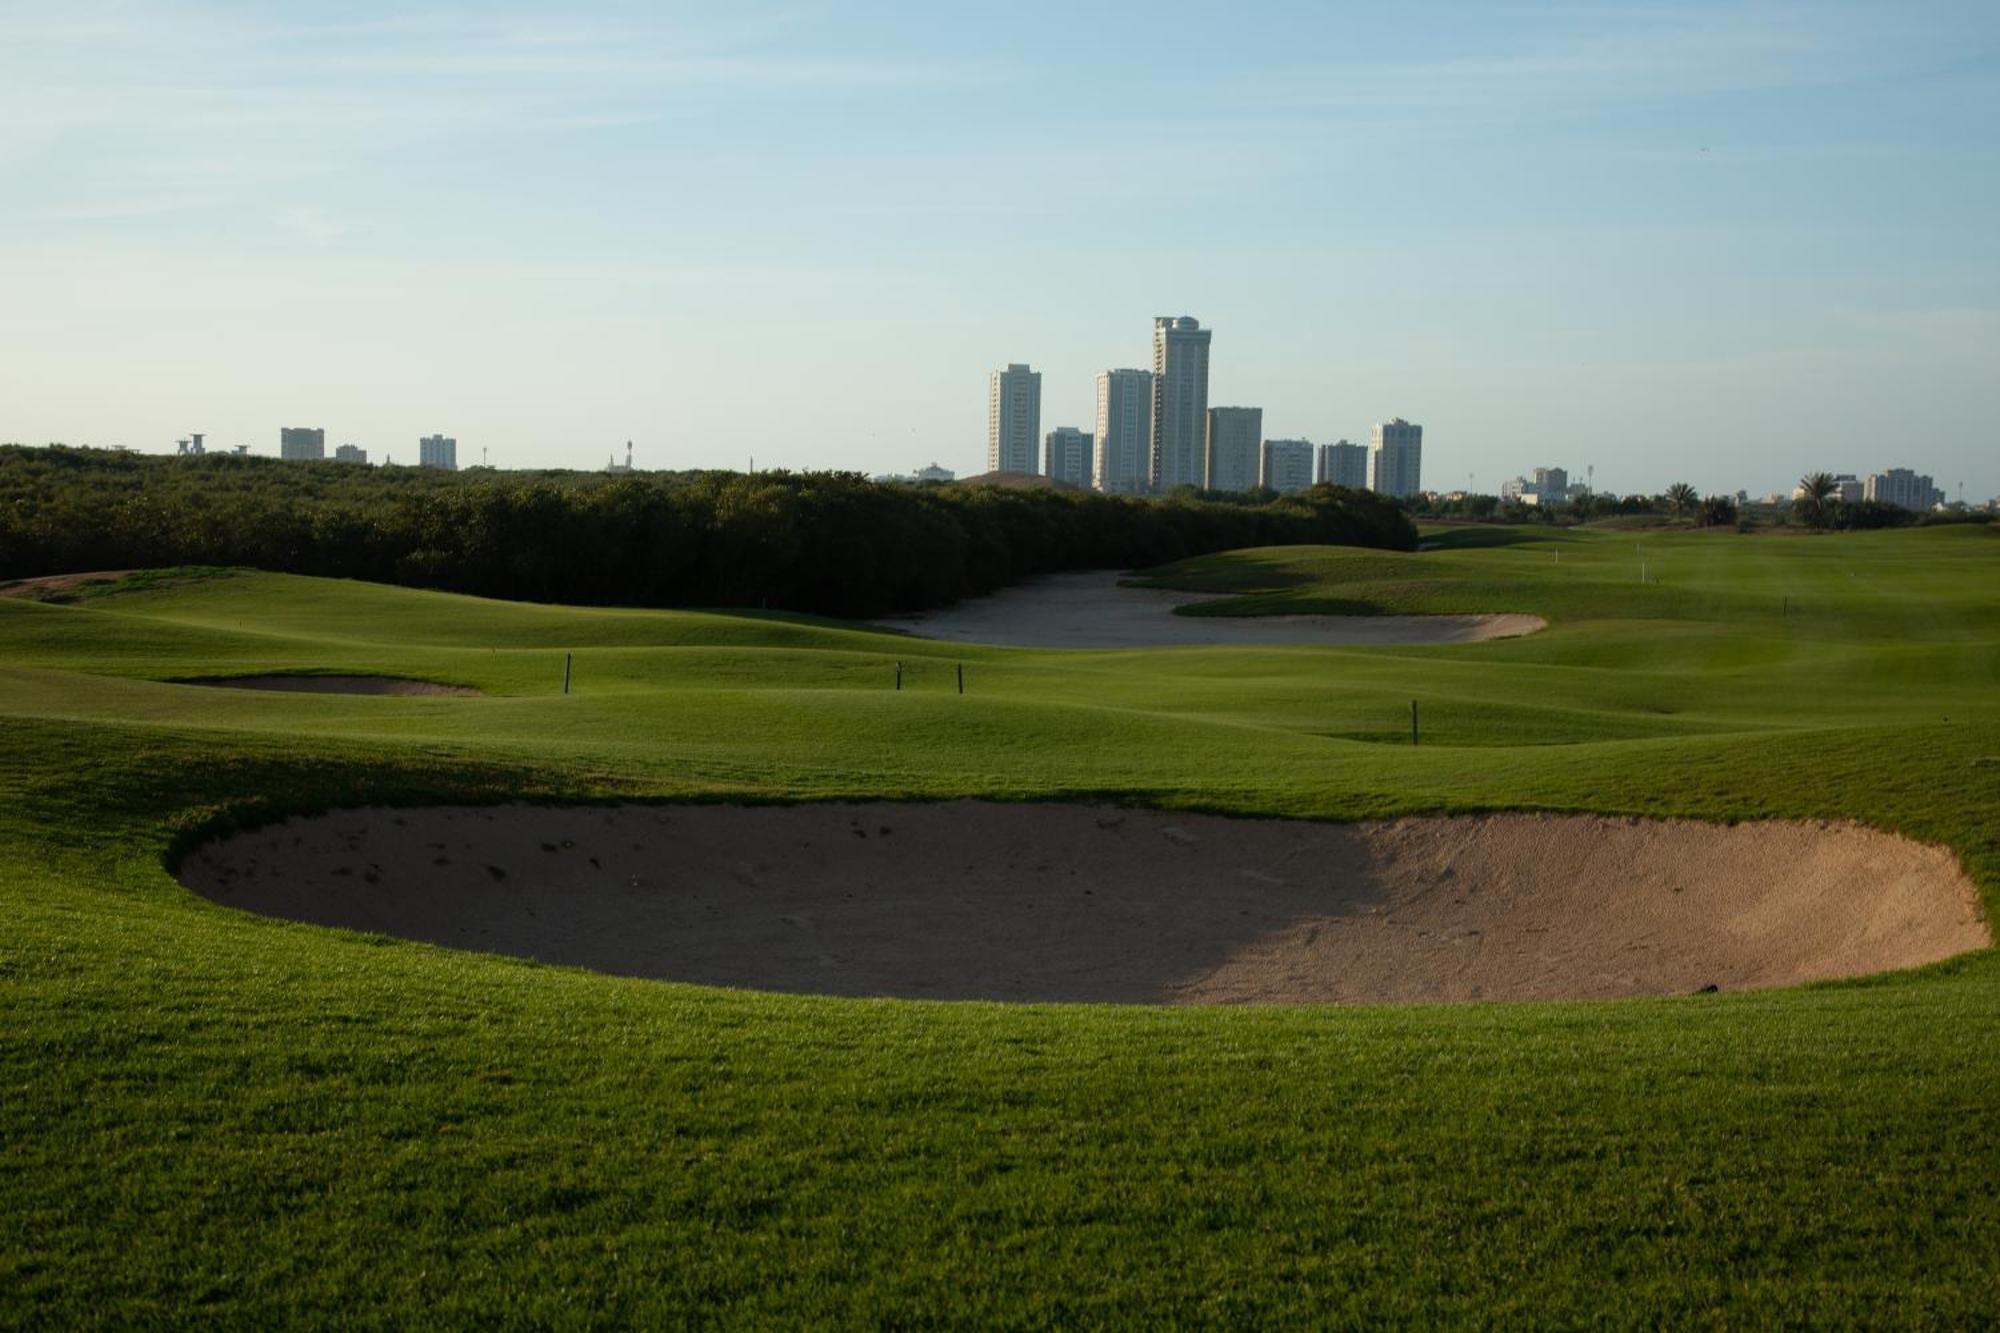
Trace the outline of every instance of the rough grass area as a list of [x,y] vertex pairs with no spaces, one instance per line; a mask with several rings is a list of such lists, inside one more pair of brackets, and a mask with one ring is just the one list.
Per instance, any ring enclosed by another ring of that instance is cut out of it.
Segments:
[[[798,619],[536,607],[263,574],[126,586],[68,606],[0,600],[0,1324],[586,1322],[1143,1324],[1289,1322],[1978,1324],[2000,1303],[2000,963],[1992,950],[1918,972],[1795,991],[1585,1004],[1195,1011],[808,999],[629,981],[254,918],[182,891],[163,864],[199,830],[357,802],[1082,795],[1152,805],[1343,819],[1400,812],[1532,808],[1696,817],[1848,817],[1956,848],[1994,911],[2000,874],[2000,545],[1976,528],[1942,528],[1817,538],[1537,531],[1404,557],[1337,550],[1239,552],[1162,572],[1168,583],[1239,593],[1254,608],[1538,613],[1546,634],[1461,648],[1050,653],[944,646]],[[166,679],[253,671],[388,674],[467,683],[485,697],[367,698],[198,690]],[[1394,743],[1419,697],[1425,743]]]

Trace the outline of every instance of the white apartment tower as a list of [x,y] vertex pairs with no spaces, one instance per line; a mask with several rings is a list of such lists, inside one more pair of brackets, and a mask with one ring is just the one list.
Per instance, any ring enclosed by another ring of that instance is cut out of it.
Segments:
[[1226,406],[1210,408],[1207,414],[1205,463],[1206,489],[1225,492],[1246,492],[1256,489],[1259,484],[1262,408]]
[[1099,491],[1120,494],[1140,493],[1147,489],[1150,467],[1153,385],[1153,373],[1140,369],[1110,369],[1097,374],[1096,450],[1094,484]]
[[1158,492],[1180,485],[1206,486],[1206,428],[1211,331],[1202,329],[1193,317],[1156,317],[1154,332],[1153,405],[1148,485]]
[[1260,453],[1260,486],[1283,495],[1304,492],[1313,484],[1314,448],[1310,441],[1302,439],[1263,440]]
[[420,437],[419,448],[419,466],[438,468],[449,471],[456,471],[456,438],[439,435]]
[[1932,476],[1919,474],[1908,468],[1891,468],[1882,473],[1868,475],[1864,483],[1864,496],[1866,500],[1910,510],[1923,511],[1931,509],[1944,501],[1945,493],[1935,486]]
[[1040,420],[1041,375],[1025,364],[1010,364],[1005,369],[992,371],[990,382],[989,415],[988,472],[1036,473],[1038,447],[1041,437]]
[[1339,442],[1318,447],[1316,482],[1359,490],[1368,488],[1368,450],[1366,446],[1351,443],[1343,438]]
[[1388,423],[1378,423],[1373,427],[1371,453],[1371,489],[1380,494],[1396,497],[1407,497],[1417,495],[1421,488],[1422,427],[1397,418]]
[[1054,480],[1071,483],[1080,487],[1091,485],[1093,435],[1075,427],[1058,427],[1046,435],[1044,441],[1044,475]]

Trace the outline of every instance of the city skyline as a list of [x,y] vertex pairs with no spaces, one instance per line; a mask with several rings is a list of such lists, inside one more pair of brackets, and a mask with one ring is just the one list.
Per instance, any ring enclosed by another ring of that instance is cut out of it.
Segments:
[[[831,11],[748,5],[706,15],[596,6],[559,18],[515,6],[217,8],[96,4],[0,17],[0,105],[12,205],[0,219],[0,260],[14,317],[0,334],[0,439],[171,450],[196,429],[218,450],[265,443],[286,420],[312,420],[378,458],[446,419],[503,465],[589,467],[632,438],[654,466],[900,469],[933,457],[964,475],[979,471],[978,376],[1024,356],[1047,376],[1042,422],[1091,429],[1097,370],[1145,364],[1130,314],[1189,309],[1227,337],[1213,400],[1265,405],[1272,438],[1349,439],[1401,411],[1428,427],[1427,481],[1492,491],[1531,460],[1555,458],[1609,490],[1655,489],[1670,470],[1705,491],[1779,490],[1807,471],[1916,466],[1954,498],[2000,494],[2000,276],[1989,225],[2000,205],[2000,14],[1972,3],[1523,8],[1425,3],[1382,13],[1269,3],[1225,14],[1179,5],[1154,35],[1136,6],[1023,5],[1012,23],[972,38],[972,17],[857,3]],[[1094,53],[1129,39],[1128,58],[1102,69]]]

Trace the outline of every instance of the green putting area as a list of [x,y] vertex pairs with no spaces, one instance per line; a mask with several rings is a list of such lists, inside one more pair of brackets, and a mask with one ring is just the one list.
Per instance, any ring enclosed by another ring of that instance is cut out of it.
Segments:
[[[177,569],[0,585],[0,1322],[11,1324],[834,1324],[1055,1326],[1296,1323],[1978,1325],[2000,1304],[2000,955],[1989,945],[1847,979],[1589,1000],[1272,1004],[1240,985],[1212,1004],[940,1001],[651,979],[531,961],[532,913],[562,910],[562,895],[510,899],[521,947],[466,948],[247,911],[177,878],[222,847],[325,844],[326,893],[498,895],[595,856],[631,880],[672,859],[683,805],[840,807],[842,825],[789,857],[805,866],[955,844],[941,810],[1088,806],[1078,839],[1125,814],[1216,848],[1228,817],[1384,828],[1462,827],[1692,829],[1691,841],[1630,844],[1660,885],[1669,866],[1812,890],[1819,830],[1912,849],[1962,877],[1983,930],[2000,906],[2000,528],[1962,525],[1818,536],[1628,529],[1438,528],[1418,554],[1319,546],[1240,550],[1146,572],[1137,582],[1212,595],[1180,615],[1540,616],[1538,633],[1440,646],[1011,648],[938,641],[785,613],[579,609],[237,570]],[[1584,841],[1533,851],[1578,894],[1630,892]],[[499,819],[515,851],[471,862],[426,819]],[[955,868],[940,855],[894,887],[922,907],[997,852]],[[1156,856],[1148,892],[1202,894],[1205,880]],[[1038,874],[1034,825],[984,834]],[[754,881],[779,836],[754,822],[741,859]],[[611,915],[568,957],[590,960],[619,926]],[[698,981],[757,973],[713,952]],[[1882,878],[1864,865],[1841,893],[1866,899]],[[1096,844],[1079,895],[1119,857]],[[1729,901],[1704,899],[1703,921],[1731,930]],[[577,826],[541,834],[541,806]],[[298,892],[279,874],[260,907]]]

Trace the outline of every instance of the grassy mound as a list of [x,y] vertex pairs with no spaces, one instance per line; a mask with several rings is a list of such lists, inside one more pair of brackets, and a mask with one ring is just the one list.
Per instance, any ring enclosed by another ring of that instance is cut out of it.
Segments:
[[[837,1001],[638,982],[252,918],[195,899],[162,866],[200,829],[349,804],[557,799],[1098,798],[1175,808],[1342,819],[1410,812],[1533,808],[1666,816],[1854,819],[1955,848],[1994,912],[2000,879],[2000,545],[1976,528],[1938,528],[1809,539],[1571,532],[1400,556],[1325,548],[1212,556],[1159,577],[1250,599],[1236,608],[1542,613],[1546,634],[1467,647],[1050,653],[930,644],[803,618],[531,606],[261,573],[126,581],[65,605],[0,597],[0,1077],[0,1320],[76,1324],[208,1315],[233,1320],[836,1322],[1494,1321],[1977,1322],[2000,1302],[2000,962],[1992,951],[1910,974],[1791,991],[1613,1003],[1235,1011]],[[204,690],[166,680],[257,671],[395,675],[470,685],[480,697],[378,698]],[[1423,703],[1424,745],[1404,744],[1410,699]]]

